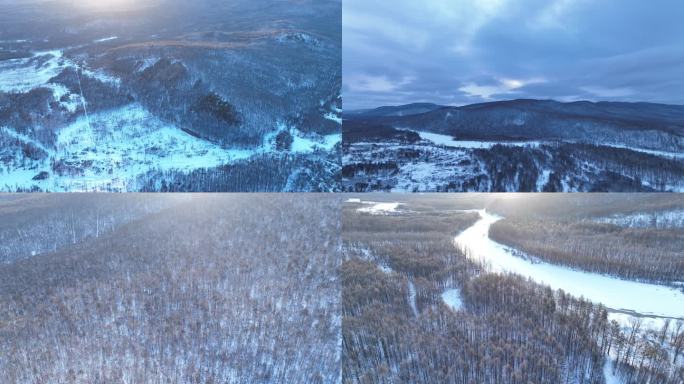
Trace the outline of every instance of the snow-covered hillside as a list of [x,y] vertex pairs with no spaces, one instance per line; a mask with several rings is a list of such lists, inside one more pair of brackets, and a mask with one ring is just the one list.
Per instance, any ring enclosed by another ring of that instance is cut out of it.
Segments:
[[669,154],[654,154],[622,148],[574,143],[566,143],[531,141],[479,141],[457,140],[447,135],[416,131],[421,140],[410,142],[393,139],[352,142],[343,146],[343,186],[345,190],[358,192],[379,191],[431,192],[462,191],[523,192],[638,191],[664,191],[679,192],[684,191],[684,161]]
[[[95,190],[124,191],[134,190],[133,181],[150,170],[187,172],[195,169],[210,168],[249,158],[256,155],[275,151],[275,134],[266,137],[263,144],[256,148],[225,148],[191,135],[172,125],[162,122],[140,105],[132,104],[119,109],[83,116],[57,132],[56,149],[51,149],[7,127],[3,127],[0,133],[15,138],[19,145],[28,144],[43,149],[47,154],[46,158],[27,163],[18,147],[14,153],[15,159],[5,159],[6,166],[0,176],[0,185],[4,190],[27,189],[37,185],[41,190],[54,191],[91,191]],[[319,151],[331,151],[342,138],[338,133],[325,136],[306,135],[294,129],[290,129],[293,139],[291,152],[304,154]],[[283,125],[280,130],[287,129]]]

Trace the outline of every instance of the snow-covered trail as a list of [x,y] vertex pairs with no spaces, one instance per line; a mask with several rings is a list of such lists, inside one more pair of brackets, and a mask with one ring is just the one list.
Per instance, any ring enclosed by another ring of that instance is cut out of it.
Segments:
[[408,295],[407,299],[410,307],[414,316],[415,317],[419,317],[419,312],[417,308],[416,300],[417,294],[415,287],[415,286],[412,280],[409,280],[408,285]]
[[617,313],[630,313],[645,316],[675,318],[684,318],[684,293],[664,286],[625,280],[605,275],[577,270],[544,262],[539,262],[515,256],[521,253],[511,248],[495,242],[488,237],[491,225],[503,218],[481,210],[479,212],[481,219],[457,236],[454,241],[456,246],[465,250],[468,257],[485,264],[495,273],[509,272],[528,277],[537,282],[564,291],[577,297],[582,297],[601,304]]

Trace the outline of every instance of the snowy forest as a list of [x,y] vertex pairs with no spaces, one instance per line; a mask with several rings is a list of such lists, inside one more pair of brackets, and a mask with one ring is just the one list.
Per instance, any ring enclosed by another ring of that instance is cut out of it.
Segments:
[[[624,223],[649,223],[635,216],[660,217],[662,212],[676,212],[684,206],[684,198],[674,195],[558,195],[534,194],[384,195],[370,194],[349,198],[343,209],[343,236],[344,262],[341,269],[343,320],[343,382],[350,383],[681,383],[684,378],[684,297],[673,281],[683,281],[682,268],[670,270],[657,263],[648,274],[639,274],[645,260],[630,268],[603,262],[606,254],[614,254],[619,243],[625,257],[634,260],[654,254],[681,263],[681,252],[675,256],[666,240],[682,229],[681,221],[666,219],[667,225],[651,225],[641,234]],[[496,215],[491,234],[506,233],[518,249],[495,243],[484,233],[473,233],[489,215]],[[619,296],[628,295],[633,308],[622,306],[619,297],[591,296],[587,287],[597,282],[599,290]],[[601,243],[603,232],[591,238],[580,230],[594,219],[597,225],[612,229]],[[577,217],[561,235],[561,217]],[[479,258],[479,249],[496,255],[501,261]],[[670,285],[652,285],[638,282],[637,275],[649,281],[666,282]],[[583,280],[574,285],[563,280],[568,275],[576,280],[579,272]],[[533,228],[529,223],[544,215],[544,221]],[[641,238],[652,251],[634,245]],[[624,286],[634,290],[634,294],[613,289]],[[529,235],[542,226],[545,230],[528,239]],[[599,251],[585,255],[594,243]],[[591,265],[611,265],[602,270]],[[583,268],[578,272],[565,266]],[[583,270],[606,274],[589,274]]]
[[678,245],[684,237],[684,197],[676,194],[372,194],[357,195],[295,194],[0,194],[0,375],[7,383],[417,383],[682,384],[684,376],[684,271]]
[[[289,382],[330,383],[340,379],[340,289],[337,274],[339,263],[339,198],[323,195],[223,195],[1,195],[0,200],[0,231],[4,248],[0,265],[0,381],[7,383],[279,383]],[[32,239],[37,251],[30,251],[24,240]]]
[[339,190],[341,123],[341,0],[296,1],[264,0],[205,0],[190,2],[179,0],[138,1],[120,0],[92,1],[53,0],[47,1],[0,1],[0,192],[145,192],[149,191],[212,192],[327,192]]

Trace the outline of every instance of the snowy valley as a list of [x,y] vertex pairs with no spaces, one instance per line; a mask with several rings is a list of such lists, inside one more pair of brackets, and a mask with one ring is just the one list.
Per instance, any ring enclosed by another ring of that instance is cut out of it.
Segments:
[[[681,197],[646,194],[572,195],[469,194],[393,195],[372,194],[349,198],[344,206],[344,244],[347,257],[342,267],[344,310],[347,321],[343,327],[345,354],[343,372],[350,382],[373,382],[394,381],[423,383],[446,382],[513,383],[524,381],[547,383],[679,383],[684,373],[684,291],[681,286],[681,252],[670,253],[670,249],[681,247],[682,227],[658,225],[654,219],[649,225],[623,226],[606,222],[607,217],[675,217],[684,205]],[[601,250],[619,254],[629,263],[613,262],[602,268]],[[550,228],[536,237],[527,235],[530,220]],[[602,237],[584,235],[580,228],[591,225],[604,226]],[[657,272],[663,262],[673,274],[641,273],[641,266]],[[555,239],[554,222],[568,239]],[[670,236],[680,239],[673,244],[663,240]],[[564,250],[565,262],[558,261],[558,254]],[[638,242],[650,247],[648,251],[637,246]],[[653,268],[649,256],[659,260]],[[588,249],[595,249],[595,254],[583,254]]]

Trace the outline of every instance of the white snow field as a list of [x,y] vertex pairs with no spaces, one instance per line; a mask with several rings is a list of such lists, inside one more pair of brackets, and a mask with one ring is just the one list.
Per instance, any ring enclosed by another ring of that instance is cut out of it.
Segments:
[[597,219],[596,221],[603,223],[609,223],[623,227],[636,228],[647,228],[651,227],[656,228],[680,228],[684,227],[684,210],[670,210],[672,211],[649,212],[640,212],[629,214],[622,214],[614,215]]
[[679,159],[684,159],[684,153],[678,152],[673,152],[656,150],[641,148],[619,144],[606,143],[601,145],[610,147],[614,148],[627,149],[632,151],[644,153],[666,158]]
[[415,286],[412,280],[409,280],[408,283],[408,299],[407,297],[408,302],[413,314],[415,317],[419,317],[419,313],[417,307],[416,301],[417,293],[415,287]]
[[450,308],[455,311],[461,309],[463,303],[461,298],[460,291],[455,288],[451,288],[445,290],[441,295],[443,302]]
[[503,218],[481,210],[479,212],[481,219],[453,239],[456,246],[466,251],[467,256],[488,266],[492,272],[503,273],[513,273],[528,277],[541,284],[547,285],[554,289],[560,289],[576,297],[583,297],[593,302],[602,304],[613,312],[629,315],[674,318],[684,318],[684,293],[669,287],[626,280],[601,274],[586,272],[535,260],[529,257],[523,258],[515,255],[523,255],[521,252],[493,241],[489,237],[490,226]]
[[623,381],[617,376],[613,373],[613,363],[609,356],[608,358],[607,356],[605,363],[604,364],[603,371],[605,379],[606,384],[623,384]]
[[118,86],[121,80],[100,70],[92,70],[75,62],[64,56],[64,50],[57,50],[34,52],[32,57],[0,61],[0,91],[8,93],[25,93],[40,87],[51,89],[55,100],[59,101],[65,95],[70,98],[65,107],[72,112],[76,110],[75,105],[80,102],[80,95],[72,95],[63,85],[48,83],[52,78],[58,75],[64,70],[68,68],[80,69],[84,75],[106,83]]
[[472,149],[487,149],[496,145],[517,146],[521,147],[530,146],[536,147],[540,145],[540,141],[480,141],[458,140],[449,135],[438,134],[424,131],[413,131],[418,133],[421,139],[430,141],[435,144],[450,147]]
[[[438,134],[430,132],[411,130],[419,134],[422,140],[426,140],[438,145],[449,147],[471,149],[488,149],[496,145],[523,147],[529,146],[536,147],[544,143],[541,141],[484,141],[458,140],[449,135]],[[601,143],[597,145],[615,148],[625,149],[666,158],[679,159],[684,159],[684,153],[673,152],[656,150],[618,144],[608,143]]]
[[52,78],[58,75],[63,69],[74,65],[71,61],[63,57],[63,52],[59,50],[36,52],[33,57],[0,61],[0,91],[8,93],[23,93],[44,85]]
[[[80,118],[58,132],[57,149],[48,151],[48,158],[29,167],[9,169],[0,175],[0,188],[10,188],[38,186],[43,190],[56,191],[91,191],[96,190],[127,191],[138,176],[150,170],[167,171],[171,170],[186,171],[219,166],[275,150],[275,134],[267,136],[261,146],[248,149],[224,148],[186,133],[174,126],[164,123],[137,103],[125,107]],[[341,139],[341,133],[324,136],[304,134],[292,129],[294,141],[290,153],[311,153],[317,150],[331,150]],[[54,163],[66,164],[79,171],[75,174],[61,176],[50,171]],[[50,177],[44,180],[32,180],[41,171],[51,172]],[[2,132],[20,138],[11,128],[4,127]]]
[[360,208],[356,211],[375,215],[388,215],[401,213],[397,209],[403,204],[396,202],[386,203],[382,202],[362,201],[361,200],[361,204],[371,205],[367,207]]

